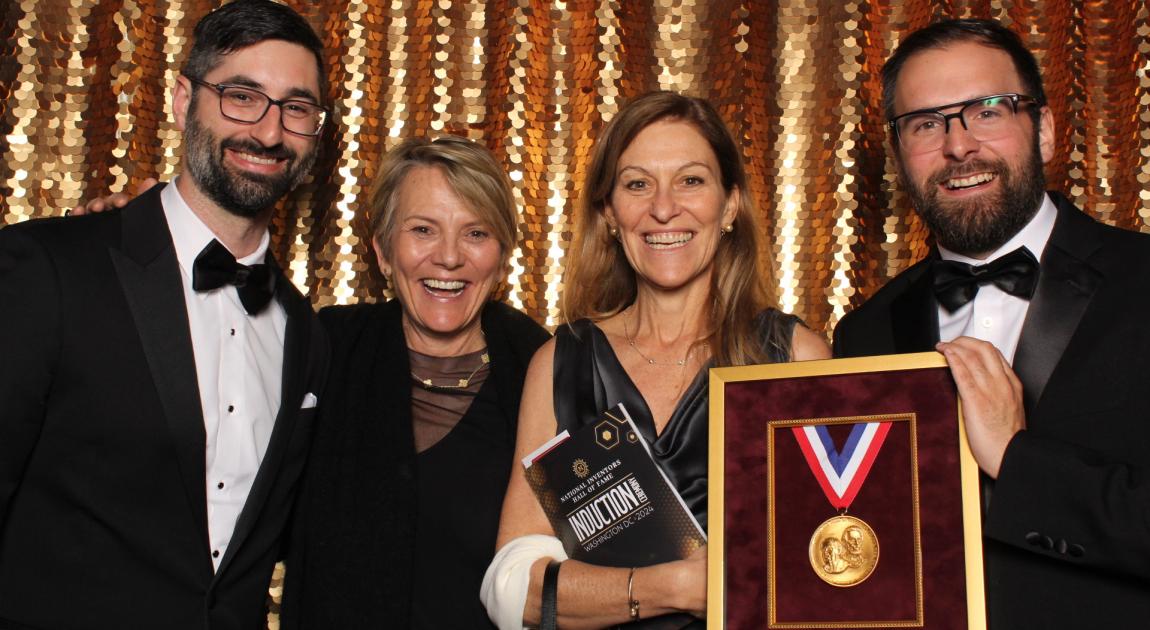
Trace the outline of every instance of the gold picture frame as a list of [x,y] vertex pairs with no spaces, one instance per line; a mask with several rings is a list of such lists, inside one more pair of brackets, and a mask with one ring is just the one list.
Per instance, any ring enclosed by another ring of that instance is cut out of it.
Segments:
[[[710,374],[708,613],[707,629],[755,627],[778,629],[954,627],[956,613],[965,616],[967,630],[982,630],[986,627],[978,469],[967,443],[956,392],[945,359],[936,352],[711,369]],[[893,553],[884,566],[877,546],[874,560],[884,571],[868,585],[865,576],[854,584],[824,586],[819,579],[810,524],[835,513],[797,453],[801,450],[789,433],[811,426],[851,425],[884,419],[892,436],[879,464],[860,497],[862,514],[870,513],[887,527],[877,535]],[[799,549],[799,542],[809,540],[810,549]],[[729,570],[741,577],[730,583]],[[961,519],[961,528],[949,526]]]

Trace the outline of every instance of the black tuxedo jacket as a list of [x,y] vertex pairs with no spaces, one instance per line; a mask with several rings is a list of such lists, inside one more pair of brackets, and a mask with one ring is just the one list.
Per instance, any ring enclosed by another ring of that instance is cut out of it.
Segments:
[[327,342],[308,303],[281,274],[275,294],[287,313],[281,404],[266,454],[218,571],[213,572],[208,539],[205,479],[205,433],[189,327],[176,255],[160,203],[158,185],[120,211],[69,219],[30,221],[0,231],[0,626],[60,629],[251,629],[263,627],[267,587],[308,448],[314,408],[302,409],[307,393],[318,394],[326,371]]
[[[1057,220],[1042,258],[1039,282],[1024,324],[1012,366],[1023,384],[1027,427],[1010,442],[984,517],[984,554],[989,621],[992,629],[1142,627],[1150,617],[1150,395],[1147,391],[1150,338],[1150,237],[1096,223],[1057,193],[1050,193],[1058,208]],[[833,335],[836,357],[931,351],[939,336],[937,305],[931,289],[930,262],[938,256],[935,252],[894,279],[860,307],[843,318]]]

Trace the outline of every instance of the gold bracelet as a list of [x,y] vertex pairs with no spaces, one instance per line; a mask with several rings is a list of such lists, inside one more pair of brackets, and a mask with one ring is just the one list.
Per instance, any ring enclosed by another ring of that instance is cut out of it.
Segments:
[[640,620],[640,602],[633,598],[633,582],[636,569],[632,567],[629,572],[627,590],[627,595],[629,608],[630,620],[633,622]]

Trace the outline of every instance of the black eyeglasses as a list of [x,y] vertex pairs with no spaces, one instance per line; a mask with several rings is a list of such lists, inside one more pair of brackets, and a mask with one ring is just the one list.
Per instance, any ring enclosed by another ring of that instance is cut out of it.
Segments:
[[[926,153],[940,149],[943,145],[952,119],[958,119],[962,125],[978,142],[995,140],[1003,137],[1013,130],[1012,125],[1020,104],[1033,104],[1037,102],[1033,97],[1014,93],[1006,93],[980,97],[937,107],[912,111],[889,119],[889,124],[903,149],[912,154]],[[941,110],[960,108],[956,113],[944,114]]]
[[280,107],[280,121],[282,128],[291,133],[308,136],[318,136],[328,116],[328,110],[310,101],[294,99],[277,100],[258,90],[248,87],[226,84],[215,84],[184,74],[191,83],[215,90],[219,97],[220,112],[225,118],[239,123],[252,124],[260,122],[273,104]]

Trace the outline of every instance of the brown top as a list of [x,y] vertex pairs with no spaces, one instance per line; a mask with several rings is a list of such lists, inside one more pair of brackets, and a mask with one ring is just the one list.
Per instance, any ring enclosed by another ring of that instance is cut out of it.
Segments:
[[[421,453],[437,443],[456,426],[468,409],[490,372],[490,363],[485,357],[487,352],[486,348],[475,352],[452,357],[439,357],[422,354],[408,349],[412,376],[412,410],[414,442],[417,453]],[[426,383],[427,379],[431,381],[430,387]]]

